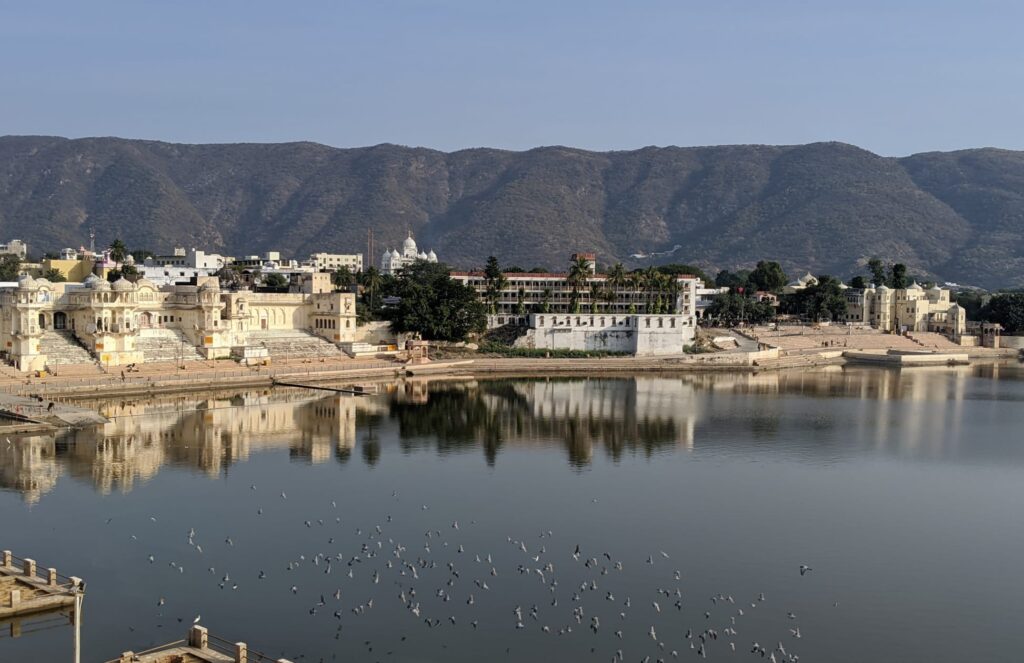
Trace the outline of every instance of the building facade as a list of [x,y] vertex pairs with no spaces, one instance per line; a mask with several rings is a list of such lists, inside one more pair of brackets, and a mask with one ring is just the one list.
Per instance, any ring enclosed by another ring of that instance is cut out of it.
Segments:
[[363,256],[361,253],[355,254],[345,254],[315,253],[310,255],[308,263],[311,266],[317,271],[328,272],[334,272],[343,267],[347,267],[350,272],[354,273],[363,271]]
[[525,345],[537,349],[624,353],[639,356],[670,356],[683,354],[685,346],[693,344],[695,338],[696,316],[679,314],[670,315],[560,314],[531,314],[530,319],[530,331]]
[[23,275],[14,287],[0,288],[0,350],[7,362],[23,371],[46,369],[51,363],[46,352],[69,334],[103,367],[145,362],[145,353],[139,349],[139,340],[159,330],[168,330],[203,358],[212,359],[242,354],[245,348],[259,342],[259,334],[276,330],[304,332],[337,343],[354,341],[356,333],[355,294],[331,291],[329,279],[310,279],[303,283],[303,292],[263,293],[245,290],[221,292],[217,279],[209,276],[189,285],[159,286],[145,279],[132,283],[123,278],[111,283],[92,275],[81,283],[55,283]]
[[528,325],[530,313],[596,314],[601,313],[623,316],[634,314],[670,314],[697,317],[698,293],[703,290],[703,282],[695,276],[681,275],[670,277],[657,288],[638,284],[629,279],[614,282],[608,275],[594,272],[575,283],[568,273],[504,273],[502,287],[495,294],[489,291],[490,284],[483,272],[452,272],[451,277],[458,282],[473,288],[492,309],[488,322],[489,328],[509,324]]
[[419,260],[434,263],[438,263],[438,258],[433,250],[426,253],[419,251],[415,241],[410,233],[403,243],[401,253],[396,249],[384,252],[381,261],[381,273],[393,275],[405,267]]
[[854,324],[865,324],[889,333],[922,332],[942,333],[958,343],[963,336],[968,335],[965,310],[951,299],[950,291],[936,286],[926,289],[914,283],[907,288],[894,289],[884,285],[878,286],[871,285],[864,290],[848,289],[843,292],[847,302],[847,313],[843,321]]
[[27,244],[21,240],[17,239],[12,239],[5,243],[0,243],[0,255],[16,255],[20,260],[25,260],[27,256]]

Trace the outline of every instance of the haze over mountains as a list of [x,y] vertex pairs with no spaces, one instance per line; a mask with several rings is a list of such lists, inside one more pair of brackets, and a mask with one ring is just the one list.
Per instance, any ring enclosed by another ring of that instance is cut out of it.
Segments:
[[[595,250],[602,265],[620,260],[629,266],[685,261],[708,269],[752,267],[758,259],[778,259],[791,275],[808,271],[850,276],[871,256],[907,263],[915,274],[991,288],[1024,286],[1024,153],[989,148],[888,159],[842,142],[790,146],[652,147],[622,152],[593,152],[557,146],[518,152],[481,148],[450,153],[391,145],[341,150],[314,143],[189,145],[112,138],[68,139],[54,137],[0,136],[0,239],[26,239],[33,253],[85,244],[92,226],[101,244],[120,236],[130,247],[167,252],[176,244],[240,255],[274,249],[302,257],[314,251],[365,252],[367,229],[373,227],[379,248],[398,245],[410,229],[423,250],[434,249],[443,261],[458,267],[479,267],[491,253],[507,264],[561,268],[572,251]],[[669,251],[680,245],[671,255],[637,259],[630,255]]]

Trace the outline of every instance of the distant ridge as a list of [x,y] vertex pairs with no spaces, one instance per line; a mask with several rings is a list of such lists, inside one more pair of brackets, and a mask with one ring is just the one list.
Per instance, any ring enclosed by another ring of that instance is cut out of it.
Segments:
[[[478,266],[492,253],[506,264],[560,268],[574,250],[596,250],[602,264],[618,260],[635,267],[655,261],[690,262],[709,269],[751,267],[758,258],[779,259],[790,273],[809,271],[849,276],[870,256],[906,262],[914,273],[985,287],[1024,287],[1024,153],[990,148],[887,158],[841,142],[792,146],[648,147],[631,151],[595,152],[555,146],[520,152],[479,148],[450,153],[391,145],[340,150],[315,143],[190,145],[114,138],[71,139],[36,136],[0,136],[0,238],[21,238],[36,252],[86,244],[89,227],[95,227],[101,244],[119,236],[132,247],[164,251],[177,244],[241,255],[275,249],[301,256],[314,251],[366,251],[366,228],[373,227],[379,248],[398,245],[410,228],[424,250],[434,249],[443,261],[462,268]],[[637,259],[629,256],[671,251],[678,243],[682,248],[662,257]]]

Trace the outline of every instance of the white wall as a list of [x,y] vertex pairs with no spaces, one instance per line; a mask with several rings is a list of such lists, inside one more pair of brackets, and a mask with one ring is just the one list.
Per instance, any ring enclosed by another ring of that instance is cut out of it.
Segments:
[[534,347],[540,349],[620,352],[643,356],[682,355],[684,346],[694,342],[694,317],[687,315],[612,315],[534,314],[530,316]]

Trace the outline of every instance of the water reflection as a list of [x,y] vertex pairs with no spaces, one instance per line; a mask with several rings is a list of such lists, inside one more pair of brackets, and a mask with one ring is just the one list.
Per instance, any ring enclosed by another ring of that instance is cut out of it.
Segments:
[[[1024,401],[1024,383],[1019,365],[1005,365],[905,370],[836,367],[812,373],[708,374],[622,378],[404,381],[389,386],[385,395],[364,398],[299,390],[267,390],[156,398],[136,401],[94,401],[90,403],[111,419],[107,425],[53,435],[28,436],[0,448],[0,485],[34,503],[54,488],[63,475],[89,483],[101,493],[126,492],[157,474],[166,465],[190,468],[216,478],[260,450],[286,449],[293,461],[349,463],[356,454],[370,467],[379,462],[390,443],[406,454],[431,448],[442,454],[481,450],[488,465],[493,465],[504,447],[516,446],[561,446],[572,468],[587,468],[598,450],[615,461],[627,453],[654,454],[677,450],[716,453],[787,453],[804,460],[834,460],[868,451],[918,458],[1021,461],[1022,449],[998,439],[971,440],[965,449],[960,431],[970,416],[992,416],[992,403]],[[1010,440],[1017,422],[1005,421]]]

